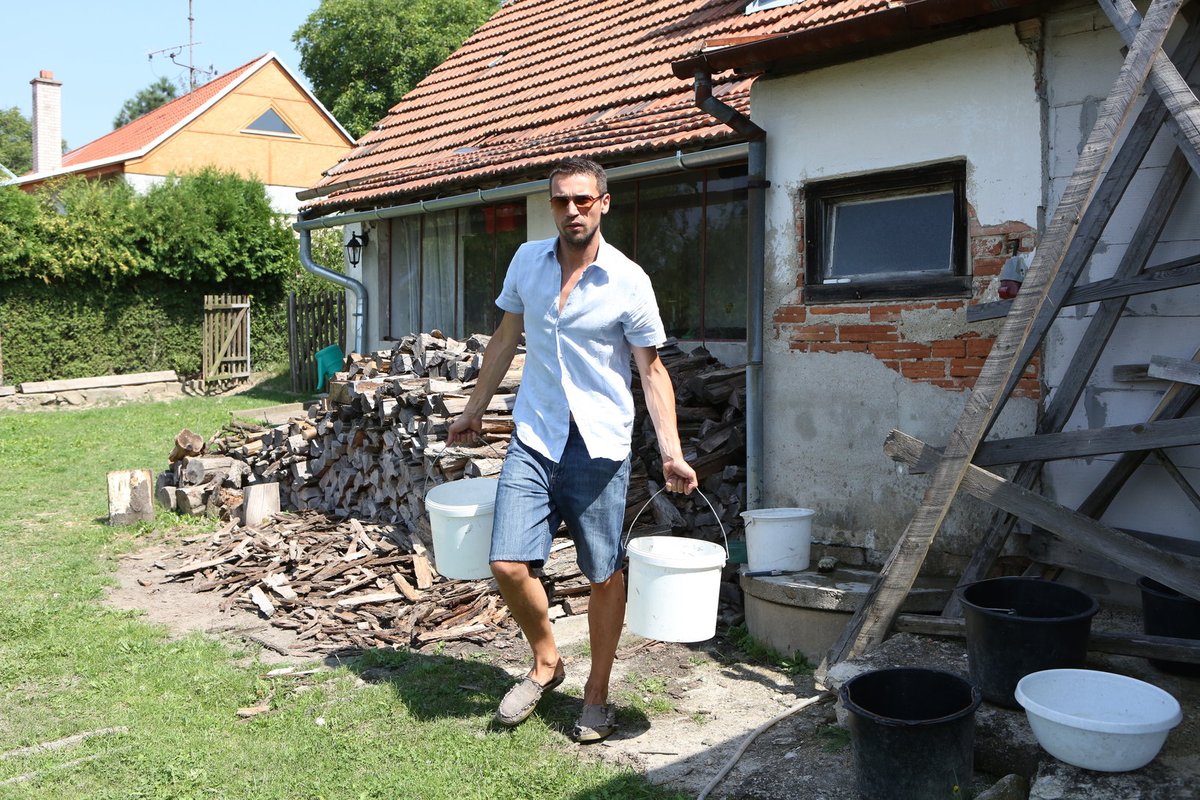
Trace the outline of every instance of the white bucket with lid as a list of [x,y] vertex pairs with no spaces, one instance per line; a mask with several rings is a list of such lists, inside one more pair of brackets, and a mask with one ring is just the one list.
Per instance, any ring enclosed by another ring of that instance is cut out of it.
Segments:
[[425,505],[429,514],[432,532],[435,566],[440,574],[449,578],[469,580],[488,578],[492,575],[489,562],[490,545],[498,480],[493,478],[475,478],[450,481],[435,487],[426,494]]
[[722,570],[727,560],[727,550],[717,543],[674,536],[643,536],[628,542],[629,571],[626,622],[632,632],[649,639],[681,643],[707,640],[715,636]]
[[741,512],[745,525],[747,552],[747,572],[792,571],[801,571],[809,568],[811,545],[811,521],[816,511],[806,508],[767,508]]

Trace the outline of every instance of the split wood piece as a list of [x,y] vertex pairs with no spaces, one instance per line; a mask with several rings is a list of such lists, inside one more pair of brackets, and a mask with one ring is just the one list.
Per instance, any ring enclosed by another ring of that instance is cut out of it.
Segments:
[[265,617],[270,617],[274,615],[275,611],[275,607],[263,591],[257,586],[253,586],[249,592],[249,598]]
[[414,588],[400,572],[395,572],[392,576],[393,581],[399,591],[409,602],[416,603],[421,599],[421,593]]
[[127,525],[142,521],[152,520],[155,514],[154,503],[154,477],[150,469],[111,471],[107,473],[108,500],[109,512],[108,525]]
[[[1200,599],[1200,558],[1169,552],[1045,499],[990,472],[970,465],[961,486],[971,495],[1054,533],[1068,541],[1116,561],[1139,575],[1145,575],[1190,597]],[[894,429],[888,437],[884,452],[900,463],[933,465],[939,458],[938,451],[917,439]]]
[[[1200,664],[1200,640],[1155,636],[1144,634],[1130,634],[1091,630],[1087,647],[1088,651]],[[896,617],[894,631],[925,635],[964,638],[966,634],[965,620],[925,615],[904,613]]]
[[1031,342],[1034,324],[1048,315],[1052,320],[1057,308],[1045,309],[1052,288],[1065,295],[1067,289],[1055,281],[1105,167],[1153,63],[1183,0],[1154,0],[1125,60],[1112,91],[1099,110],[1097,121],[1082,149],[1074,172],[1068,183],[1011,311],[996,339],[918,509],[898,541],[861,604],[819,668],[817,677],[822,681],[830,665],[859,654],[881,642],[909,591],[964,479],[971,467],[970,461],[1029,357],[1018,358]]
[[418,589],[425,590],[431,588],[433,584],[433,571],[427,555],[424,546],[418,542],[413,542],[413,546],[415,551],[413,555],[413,566]]
[[238,556],[231,554],[223,557],[203,562],[196,563],[169,570],[164,573],[167,577],[173,578],[188,575],[215,567],[229,562],[235,560]]
[[280,484],[275,482],[248,485],[245,490],[244,503],[242,507],[242,524],[246,526],[257,526],[274,514],[278,513],[281,509],[280,502]]

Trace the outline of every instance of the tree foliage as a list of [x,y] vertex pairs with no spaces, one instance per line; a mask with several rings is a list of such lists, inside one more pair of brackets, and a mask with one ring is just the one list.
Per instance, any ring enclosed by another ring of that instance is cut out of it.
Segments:
[[134,97],[126,101],[112,123],[114,130],[128,124],[139,117],[164,105],[177,97],[177,89],[173,82],[165,77],[161,77],[137,93]]
[[356,139],[363,135],[410,90],[444,60],[500,6],[498,0],[324,0],[292,37],[301,56],[301,70],[312,83],[314,94]]
[[32,169],[32,122],[22,114],[18,108],[15,106],[8,109],[0,110],[0,163],[16,175],[22,175]]
[[231,280],[277,286],[299,266],[295,236],[271,206],[263,184],[209,168],[186,176],[173,176],[141,196],[122,181],[88,180],[74,175],[47,184],[30,196],[11,186],[0,188],[0,279],[34,278],[49,282],[101,280],[110,283],[152,272],[175,281],[212,282]]

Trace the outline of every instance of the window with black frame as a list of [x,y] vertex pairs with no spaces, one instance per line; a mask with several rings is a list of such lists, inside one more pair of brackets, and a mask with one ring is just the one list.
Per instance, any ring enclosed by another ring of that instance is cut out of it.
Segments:
[[682,340],[743,340],[746,335],[747,250],[746,165],[732,166],[611,184],[612,206],[602,225],[604,238],[641,265],[651,277],[667,333]]
[[965,163],[954,163],[810,183],[805,188],[806,244],[805,297],[813,302],[969,295],[971,283],[967,268],[966,237]]

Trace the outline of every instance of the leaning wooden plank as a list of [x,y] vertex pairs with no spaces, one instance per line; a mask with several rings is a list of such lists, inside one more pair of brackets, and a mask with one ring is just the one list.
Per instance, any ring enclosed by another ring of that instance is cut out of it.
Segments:
[[26,394],[68,391],[147,384],[150,383],[175,382],[179,380],[176,372],[172,370],[164,371],[70,379],[33,382],[24,382],[18,385],[19,392]]
[[[1088,651],[1200,664],[1200,640],[1092,630],[1088,640]],[[926,635],[962,638],[967,634],[964,620],[917,614],[899,614],[895,622],[895,631]]]
[[[1095,312],[1037,426],[1038,433],[1050,433],[1062,430],[1083,392],[1104,348],[1123,313],[1126,297],[1102,301]],[[1129,247],[1125,251],[1114,277],[1119,279],[1135,276],[1144,268],[1191,172],[1186,161],[1177,150],[1168,162]],[[1097,206],[1115,205],[1120,196],[1113,190],[1116,169],[1127,175],[1119,185],[1124,186],[1132,175],[1131,162],[1135,167],[1144,156],[1165,114],[1161,101],[1152,95],[1117,156],[1089,210]],[[1001,512],[993,517],[961,577],[959,585],[965,585],[983,577],[1002,548],[1015,523],[1015,518]],[[1188,31],[1175,52],[1189,71],[1200,58],[1200,25]],[[1019,468],[1013,482],[1025,488],[1033,487],[1041,473],[1041,462],[1027,462]],[[961,616],[961,604],[956,593],[942,611],[945,616]]]
[[[1059,505],[979,467],[969,466],[961,487],[973,496],[1050,531],[1079,546],[1101,554],[1141,575],[1145,575],[1191,597],[1200,599],[1200,558],[1167,551]],[[936,449],[900,431],[893,430],[889,435],[884,450],[892,458],[905,464],[934,463],[939,459]]]
[[1066,187],[1012,311],[998,335],[920,506],[896,545],[862,603],[832,648],[825,666],[856,655],[882,641],[898,609],[907,596],[958,489],[970,467],[970,460],[1005,398],[1004,386],[1014,382],[1023,366],[1017,362],[1028,341],[1072,241],[1126,121],[1182,0],[1154,0],[1123,64],[1112,91],[1101,108],[1096,123],[1082,149],[1076,168]]

